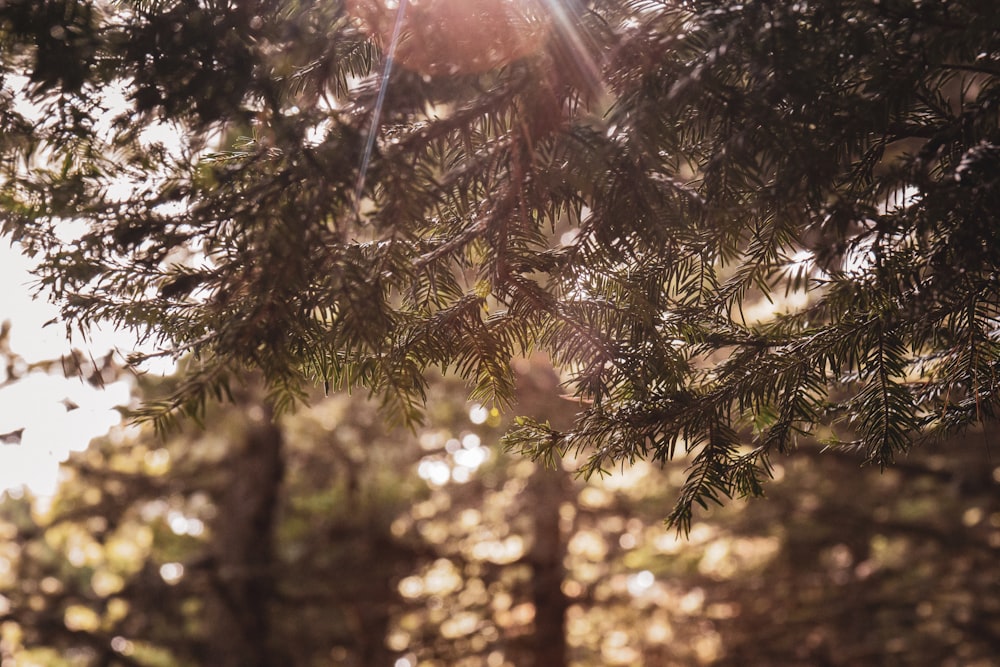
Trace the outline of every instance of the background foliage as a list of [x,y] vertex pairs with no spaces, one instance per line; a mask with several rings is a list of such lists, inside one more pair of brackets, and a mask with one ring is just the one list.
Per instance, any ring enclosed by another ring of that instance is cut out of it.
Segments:
[[[496,443],[505,426],[498,414],[465,401],[465,387],[457,379],[432,379],[427,424],[414,433],[385,425],[374,404],[358,396],[332,395],[271,425],[261,383],[254,381],[231,402],[210,407],[205,430],[189,425],[163,440],[148,427],[121,426],[68,460],[58,495],[48,503],[14,492],[0,504],[0,660],[26,666],[345,665],[475,666],[740,665],[991,665],[1000,627],[996,559],[1000,543],[999,468],[983,465],[982,442],[951,443],[947,454],[915,454],[886,472],[858,470],[857,458],[804,446],[777,466],[767,500],[731,504],[694,523],[688,539],[663,529],[662,508],[672,501],[688,459],[661,468],[642,462],[587,484],[571,474],[572,460],[556,471],[501,452]],[[558,425],[572,421],[573,406],[554,395],[555,373],[538,359],[517,365],[519,410]],[[143,390],[161,391],[176,379],[143,382]]]
[[[7,0],[0,9],[0,108],[3,231],[41,259],[40,288],[61,303],[71,327],[104,320],[151,338],[170,354],[198,359],[172,393],[141,411],[164,427],[179,413],[203,417],[209,397],[227,395],[235,379],[258,370],[277,410],[284,411],[317,385],[370,388],[393,416],[413,424],[422,417],[430,366],[452,370],[470,382],[473,399],[505,407],[515,398],[511,358],[542,349],[564,370],[569,391],[584,400],[576,420],[560,430],[525,419],[507,443],[540,458],[585,451],[587,475],[639,459],[670,460],[680,451],[694,456],[671,522],[689,529],[693,505],[760,492],[777,452],[791,451],[803,435],[835,443],[883,467],[917,440],[960,433],[996,411],[997,317],[997,15],[989,1],[829,0],[814,2],[541,1],[524,5],[533,38],[479,61],[459,62],[473,41],[443,29],[455,62],[436,62],[419,22],[480,32],[490,3],[471,4],[462,18],[414,7],[396,68],[387,66],[385,34],[371,35],[342,2],[301,0]],[[808,297],[777,314],[747,315],[757,301],[790,292]]]

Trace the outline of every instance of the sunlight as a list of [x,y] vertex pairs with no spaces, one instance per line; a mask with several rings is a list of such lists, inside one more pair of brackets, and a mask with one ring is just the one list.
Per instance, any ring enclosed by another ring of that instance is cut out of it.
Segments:
[[369,167],[379,130],[389,81],[395,64],[426,76],[470,74],[486,72],[542,52],[552,33],[558,37],[558,47],[568,51],[566,60],[576,64],[585,96],[596,97],[603,89],[600,66],[594,58],[595,50],[575,23],[565,0],[348,0],[348,13],[356,19],[364,31],[381,43],[385,53],[385,59],[355,186],[355,212],[359,214]]
[[[12,321],[8,341],[14,373],[21,378],[11,382],[5,370],[0,378],[0,396],[0,434],[11,434],[11,440],[0,446],[0,490],[18,494],[26,487],[36,497],[53,495],[59,480],[59,464],[72,453],[84,450],[92,438],[102,435],[122,419],[113,406],[127,405],[131,400],[131,386],[125,381],[111,382],[102,387],[93,385],[80,377],[66,378],[46,371],[46,364],[55,363],[55,369],[71,345],[96,352],[83,352],[86,358],[96,353],[99,360],[109,350],[134,347],[134,339],[128,335],[95,327],[84,340],[79,334],[67,342],[65,327],[45,325],[58,319],[58,309],[52,304],[31,297],[32,261],[11,247],[0,248],[0,319]],[[77,232],[68,225],[60,230],[70,234]]]
[[469,418],[472,423],[477,425],[485,423],[489,416],[489,409],[477,403],[472,406],[469,411]]
[[401,0],[395,8],[395,17],[392,23],[392,29],[386,54],[384,67],[380,80],[379,89],[372,115],[371,123],[361,161],[357,182],[355,188],[355,212],[359,213],[368,168],[381,121],[381,114],[400,36],[401,30],[404,24],[408,0]]
[[134,643],[120,636],[114,636],[110,642],[112,650],[120,654],[128,656],[134,654]]
[[551,18],[556,31],[570,51],[569,55],[579,68],[583,76],[587,95],[596,96],[603,88],[603,82],[601,74],[602,68],[593,55],[597,50],[588,45],[586,37],[575,25],[569,12],[566,0],[540,0]]
[[167,515],[167,522],[172,532],[176,535],[183,535],[198,536],[204,533],[204,523],[200,520],[196,518],[189,518],[182,513],[176,510],[170,510]]
[[67,379],[42,373],[33,373],[24,379],[0,388],[0,433],[20,432],[20,443],[0,445],[0,490],[27,488],[38,497],[54,494],[59,478],[59,464],[67,459],[71,453],[84,450],[92,439],[101,435],[120,422],[121,416],[110,406],[127,404],[130,399],[130,386],[124,382],[111,383],[102,390],[76,379]]
[[[443,447],[445,453],[424,457],[418,465],[417,474],[432,486],[439,487],[451,482],[463,484],[471,480],[473,475],[490,457],[490,450],[482,444],[481,438],[475,433],[465,432],[458,438],[448,438],[444,432],[424,433],[420,438],[420,444],[426,450],[437,450]],[[491,417],[491,411],[477,404],[470,409],[470,421],[477,423],[476,419],[481,415],[483,423]]]
[[162,564],[159,570],[159,573],[164,582],[170,585],[176,584],[180,581],[184,574],[184,567],[181,563],[173,562]]
[[655,583],[655,577],[650,570],[644,570],[628,577],[627,584],[627,588],[630,594],[634,597],[638,597],[650,589]]
[[449,75],[479,73],[494,69],[539,51],[549,30],[550,15],[539,6],[540,0],[350,0],[348,7],[350,14],[358,19],[366,31],[389,48],[401,66],[425,75]]

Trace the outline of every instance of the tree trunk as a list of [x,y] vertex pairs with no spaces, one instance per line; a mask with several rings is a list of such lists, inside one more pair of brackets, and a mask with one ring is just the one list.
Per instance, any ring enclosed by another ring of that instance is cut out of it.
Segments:
[[[560,505],[567,497],[567,473],[560,468],[547,470],[540,464],[527,483],[525,511],[531,514],[533,521],[534,542],[527,557],[532,569],[531,597],[535,608],[534,633],[529,642],[534,666],[539,667],[565,667],[568,663],[565,633],[565,613],[569,603],[561,587],[565,577],[564,560],[567,552],[560,527]],[[518,374],[518,413],[542,420],[549,420],[556,428],[568,426],[571,422],[571,405],[561,398],[562,391],[559,381],[548,360],[541,357],[516,362],[515,369]]]
[[228,485],[218,501],[218,515],[212,526],[215,568],[213,592],[206,598],[207,663],[215,667],[266,667],[277,664],[270,640],[271,631],[269,616],[274,584],[273,535],[279,493],[283,478],[282,431],[273,423],[271,409],[250,408],[242,443],[235,448],[226,464]]
[[528,497],[531,501],[534,527],[534,542],[528,558],[532,569],[532,598],[535,609],[534,632],[531,643],[535,667],[564,667],[568,664],[565,636],[565,616],[567,600],[563,592],[565,546],[560,529],[559,507],[564,497],[565,471],[540,468],[530,478],[528,486]]

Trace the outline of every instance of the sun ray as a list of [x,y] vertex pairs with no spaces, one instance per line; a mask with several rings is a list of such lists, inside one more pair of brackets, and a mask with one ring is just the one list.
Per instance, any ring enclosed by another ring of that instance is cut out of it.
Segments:
[[385,62],[379,83],[379,89],[372,115],[372,120],[360,166],[354,195],[355,214],[360,217],[360,205],[368,169],[378,132],[387,89],[393,66],[395,53],[398,45],[404,22],[409,0],[399,0],[393,31],[386,54]]
[[598,98],[604,89],[601,65],[593,54],[599,51],[587,43],[589,39],[578,26],[571,15],[567,7],[566,0],[539,0],[551,18],[551,24],[556,34],[568,49],[568,54],[573,60],[583,78],[583,83],[586,95],[594,99]]

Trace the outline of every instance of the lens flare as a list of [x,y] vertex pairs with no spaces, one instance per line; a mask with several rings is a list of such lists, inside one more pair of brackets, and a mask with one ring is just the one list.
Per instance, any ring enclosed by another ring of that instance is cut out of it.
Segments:
[[600,65],[594,54],[600,52],[582,27],[579,12],[572,11],[566,0],[348,0],[348,11],[374,40],[384,45],[385,61],[355,188],[355,208],[359,213],[368,170],[378,133],[389,80],[395,65],[428,76],[485,73],[526,57],[549,53],[551,67],[570,79],[585,99],[598,100],[603,90]]
[[[402,67],[430,76],[478,73],[491,70],[540,51],[543,46],[548,30],[549,17],[540,4],[542,0],[409,0],[408,16],[400,20],[403,2],[399,0],[349,0],[348,9],[367,32],[384,43],[396,43],[396,59]],[[398,34],[398,41],[391,36]]]

